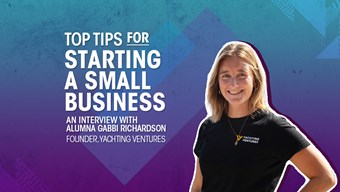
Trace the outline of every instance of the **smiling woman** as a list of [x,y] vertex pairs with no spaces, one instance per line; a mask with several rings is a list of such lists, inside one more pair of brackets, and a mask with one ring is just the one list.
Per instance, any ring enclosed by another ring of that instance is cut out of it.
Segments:
[[223,96],[228,102],[230,106],[229,109],[234,111],[238,113],[238,115],[246,115],[248,111],[248,101],[252,94],[254,85],[253,84],[254,79],[252,74],[251,65],[246,63],[247,62],[238,57],[232,57],[228,58],[224,58],[219,67],[218,82],[219,83],[220,91]]
[[194,151],[196,158],[196,166],[191,188],[191,192],[202,191],[212,191],[265,192],[276,191],[279,185],[287,165],[290,161],[305,177],[307,182],[301,187],[301,191],[327,191],[334,187],[336,183],[335,173],[325,158],[311,142],[301,133],[297,127],[285,117],[274,112],[268,103],[266,76],[262,63],[253,47],[247,43],[234,41],[226,44],[217,55],[208,77],[206,93],[206,107],[208,114],[207,118],[202,121],[198,131]]

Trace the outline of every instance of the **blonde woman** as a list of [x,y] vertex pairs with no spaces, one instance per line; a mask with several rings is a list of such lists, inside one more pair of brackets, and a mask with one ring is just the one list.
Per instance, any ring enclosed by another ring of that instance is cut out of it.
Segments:
[[334,172],[325,158],[319,151],[299,130],[296,126],[283,116],[278,114],[272,110],[268,103],[266,76],[263,66],[255,50],[248,43],[233,41],[224,45],[218,54],[208,76],[206,95],[206,108],[209,116],[201,122],[194,147],[196,158],[195,172],[191,186],[191,192],[201,191],[210,192],[253,192],[276,191],[281,180],[286,167],[289,162],[306,178],[305,184],[301,187],[300,191],[324,191],[331,190],[336,184],[337,180]]

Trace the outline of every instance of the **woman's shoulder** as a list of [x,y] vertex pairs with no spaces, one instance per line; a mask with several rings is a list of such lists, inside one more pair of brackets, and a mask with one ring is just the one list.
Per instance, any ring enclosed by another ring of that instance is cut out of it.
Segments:
[[204,129],[211,127],[214,123],[211,118],[212,117],[207,117],[203,119],[200,124],[200,127]]
[[208,116],[202,120],[200,124],[200,130],[204,132],[212,130],[212,128],[219,126],[220,124],[223,119],[222,117],[219,121],[215,122],[213,121],[211,117]]
[[250,115],[254,122],[258,125],[267,126],[265,127],[269,126],[269,127],[287,124],[289,122],[287,118],[284,116],[271,109],[261,109],[254,112]]
[[265,115],[266,117],[267,124],[270,125],[271,128],[289,128],[296,127],[296,125],[291,122],[289,118],[286,117],[286,116],[276,112],[277,111],[269,110],[271,111],[266,111]]

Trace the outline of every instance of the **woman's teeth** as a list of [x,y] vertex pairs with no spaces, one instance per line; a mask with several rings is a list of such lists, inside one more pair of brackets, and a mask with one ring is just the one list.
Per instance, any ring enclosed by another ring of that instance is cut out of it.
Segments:
[[230,94],[235,95],[236,95],[242,92],[242,90],[240,91],[228,91]]

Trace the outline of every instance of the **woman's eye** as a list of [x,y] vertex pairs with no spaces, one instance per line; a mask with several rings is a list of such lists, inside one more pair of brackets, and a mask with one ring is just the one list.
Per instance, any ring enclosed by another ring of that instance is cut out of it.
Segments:
[[230,78],[230,75],[225,74],[221,76],[223,78],[221,79],[226,79]]
[[242,78],[246,78],[247,76],[247,74],[239,74],[239,77]]

